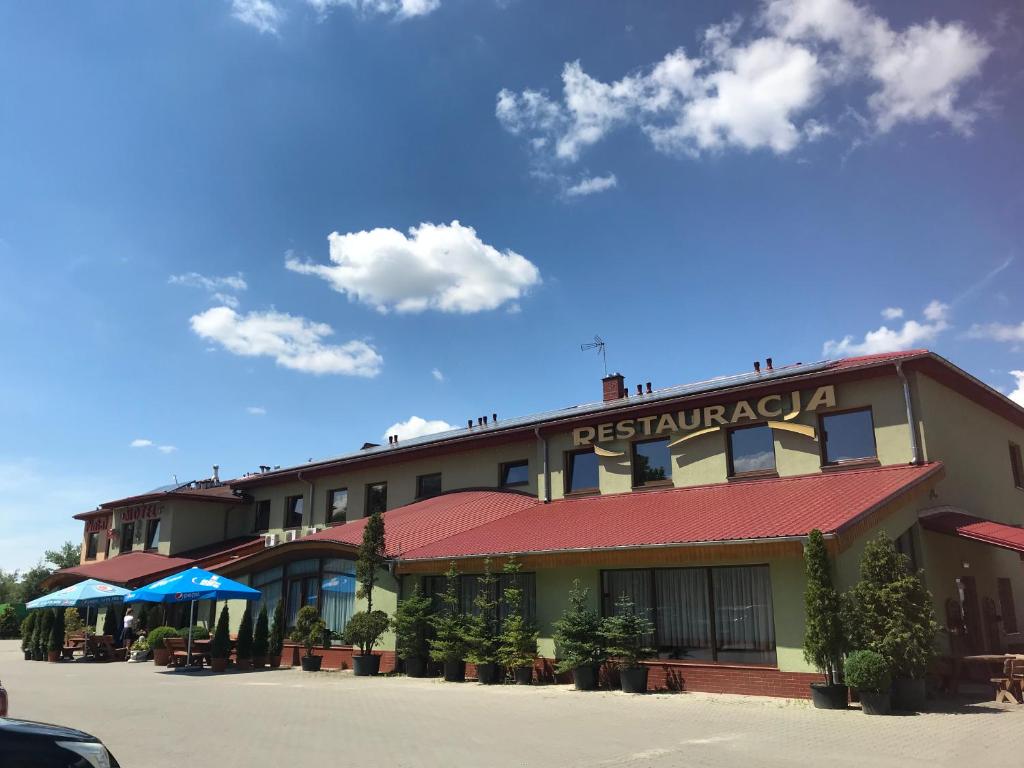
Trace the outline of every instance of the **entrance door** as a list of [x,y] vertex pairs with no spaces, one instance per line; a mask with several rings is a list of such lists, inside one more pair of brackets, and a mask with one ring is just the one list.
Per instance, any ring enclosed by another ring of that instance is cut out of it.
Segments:
[[966,642],[970,654],[978,654],[984,652],[985,646],[978,598],[975,580],[973,576],[957,577],[956,581],[961,609],[967,632]]
[[319,578],[313,574],[312,576],[298,577],[289,580],[288,599],[288,626],[294,626],[299,609],[307,605],[317,606],[319,593]]

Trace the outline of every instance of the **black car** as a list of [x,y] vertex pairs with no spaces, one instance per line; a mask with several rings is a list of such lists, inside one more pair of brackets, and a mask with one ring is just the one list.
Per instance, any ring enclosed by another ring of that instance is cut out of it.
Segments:
[[4,768],[119,768],[119,764],[99,739],[85,732],[65,727],[28,721],[0,718],[0,765]]

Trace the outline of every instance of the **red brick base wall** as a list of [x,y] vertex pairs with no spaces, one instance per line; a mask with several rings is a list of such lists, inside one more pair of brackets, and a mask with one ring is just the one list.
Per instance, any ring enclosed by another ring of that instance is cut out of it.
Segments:
[[[328,649],[319,648],[314,650],[315,655],[322,656],[323,660],[321,664],[321,669],[352,669],[354,650],[351,646],[341,646]],[[303,648],[296,644],[285,642],[280,662],[282,667],[296,667],[300,665],[301,656],[304,652]],[[384,673],[394,671],[396,663],[394,651],[381,651],[374,654],[381,656],[380,672]]]

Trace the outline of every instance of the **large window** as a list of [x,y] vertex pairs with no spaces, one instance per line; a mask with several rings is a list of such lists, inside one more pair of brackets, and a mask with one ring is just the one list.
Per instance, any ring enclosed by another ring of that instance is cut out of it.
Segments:
[[122,523],[121,530],[119,548],[120,553],[128,552],[132,550],[134,542],[134,534],[135,526],[134,522]]
[[367,517],[377,511],[384,513],[387,508],[387,482],[379,482],[366,485],[365,513]]
[[293,626],[299,609],[305,605],[317,606],[321,617],[333,632],[340,635],[354,611],[356,590],[354,561],[338,558],[300,560],[253,574],[250,584],[262,594],[255,611],[265,607],[270,615],[281,600],[285,600],[285,613],[289,627]]
[[670,452],[667,439],[658,439],[634,443],[632,452],[633,486],[640,487],[652,484],[657,485],[671,482],[672,473]]
[[[523,616],[529,620],[534,620],[536,615],[536,578],[534,573],[505,574],[496,574],[497,621],[502,621],[508,613],[508,608],[504,601],[505,590],[516,580],[522,594],[522,601],[520,607]],[[480,589],[479,574],[464,574],[459,577],[458,591],[461,611],[467,615],[475,612],[474,601]],[[424,594],[432,598],[435,611],[444,609],[442,599],[446,586],[446,576],[429,576],[424,578]]]
[[525,486],[529,484],[529,464],[527,459],[501,464],[500,486],[505,487],[510,487]]
[[160,518],[156,518],[147,521],[146,528],[146,534],[145,549],[158,549],[160,538]]
[[1022,453],[1020,445],[1010,442],[1009,446],[1010,462],[1014,485],[1018,488],[1024,489],[1024,461],[1022,461]]
[[773,437],[771,428],[764,423],[752,426],[735,428],[728,432],[728,467],[729,475],[735,477],[765,475],[774,473],[776,469]]
[[823,465],[837,465],[845,462],[869,460],[876,458],[876,450],[872,414],[870,408],[851,411],[822,415],[820,419],[820,434],[823,456]]
[[348,497],[348,492],[347,488],[342,488],[329,491],[328,498],[327,521],[328,525],[335,525],[345,523],[347,519]]
[[255,532],[260,533],[268,531],[270,527],[270,510],[271,504],[270,500],[261,500],[256,502],[255,509]]
[[591,448],[585,450],[566,453],[565,488],[565,493],[577,493],[591,491],[597,491],[599,487],[598,458]]
[[286,498],[284,528],[300,528],[303,523],[303,515],[304,499],[302,495],[291,496]]
[[623,593],[632,600],[636,611],[647,614],[656,629],[650,640],[661,658],[772,665],[776,663],[775,637],[770,577],[767,565],[701,568],[641,569],[604,571],[602,575],[602,606],[605,616],[614,613],[616,601]]
[[422,499],[430,498],[441,494],[442,490],[442,477],[441,473],[432,473],[416,477],[416,499]]
[[98,550],[99,532],[92,532],[87,534],[85,560],[92,560],[96,559]]

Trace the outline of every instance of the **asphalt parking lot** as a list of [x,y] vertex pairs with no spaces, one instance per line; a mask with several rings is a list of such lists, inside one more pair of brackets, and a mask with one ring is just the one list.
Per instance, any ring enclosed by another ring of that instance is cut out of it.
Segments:
[[669,766],[909,766],[1020,765],[1024,755],[1024,708],[986,702],[949,704],[945,711],[910,716],[868,717],[858,711],[818,712],[804,702],[695,693],[634,696],[613,692],[579,693],[566,686],[494,687],[401,678],[355,678],[348,672],[307,673],[285,670],[222,674],[172,672],[146,664],[106,664],[23,662],[17,641],[0,641],[0,676],[12,699],[10,716],[58,723],[84,729],[103,739],[125,768],[180,768],[198,761],[221,768],[338,765],[352,763],[400,767],[505,766],[638,766],[658,768]]

